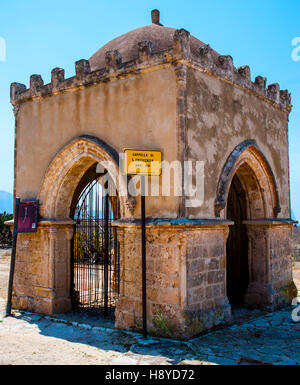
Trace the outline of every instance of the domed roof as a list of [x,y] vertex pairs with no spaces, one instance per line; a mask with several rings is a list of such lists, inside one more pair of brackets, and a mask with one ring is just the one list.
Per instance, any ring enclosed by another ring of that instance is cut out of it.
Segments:
[[[131,31],[116,38],[109,42],[97,51],[89,60],[92,71],[106,67],[105,66],[105,54],[107,51],[118,50],[122,57],[122,62],[126,62],[138,58],[138,43],[145,40],[148,40],[154,43],[154,52],[156,52],[167,49],[172,48],[173,44],[173,39],[176,29],[162,26],[159,22],[159,13],[153,13],[158,11],[152,11],[152,14],[152,24]],[[190,37],[191,51],[196,54],[199,53],[199,47],[205,44],[193,36]]]

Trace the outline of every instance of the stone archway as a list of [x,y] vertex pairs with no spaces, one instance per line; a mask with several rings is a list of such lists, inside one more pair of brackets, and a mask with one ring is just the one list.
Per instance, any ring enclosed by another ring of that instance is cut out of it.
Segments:
[[[278,191],[274,175],[268,162],[255,142],[251,140],[247,140],[238,145],[232,152],[228,158],[222,170],[217,189],[215,204],[215,213],[216,217],[221,217],[225,218],[226,214],[225,210],[230,187],[234,176],[238,171],[244,182],[244,186],[249,193],[252,189],[254,193],[249,195],[248,208],[248,219],[269,218],[276,218],[281,210],[280,207]],[[240,167],[244,164],[248,166]]]
[[43,312],[52,314],[54,313],[70,311],[72,307],[71,302],[71,243],[75,222],[71,219],[72,203],[78,187],[87,171],[95,164],[100,163],[107,171],[118,193],[120,208],[120,218],[132,219],[135,206],[135,199],[129,197],[127,193],[126,180],[119,170],[119,157],[117,152],[105,143],[97,138],[86,136],[80,136],[69,143],[55,156],[46,173],[38,197],[40,204],[40,217],[39,226],[42,236],[39,241],[43,245],[40,247],[48,250],[43,257],[45,263],[48,267],[45,278],[43,295],[39,303],[46,303]]
[[40,215],[44,218],[68,218],[70,214],[70,210],[74,193],[83,176],[90,167],[97,162],[103,164],[109,173],[117,189],[120,200],[121,218],[131,218],[133,214],[135,206],[135,199],[128,196],[126,181],[119,169],[119,156],[117,152],[104,142],[97,138],[85,135],[74,139],[59,152],[51,163],[44,178],[38,197],[40,204]]
[[[280,211],[280,207],[276,183],[273,173],[266,159],[255,143],[249,140],[242,143],[230,154],[220,176],[215,204],[216,216],[235,221],[230,231],[227,244],[227,277],[227,294],[232,305],[242,305],[258,307],[270,307],[274,308],[288,302],[282,293],[282,288],[289,284],[286,277],[290,276],[289,263],[290,256],[289,247],[283,245],[288,245],[290,227],[291,223],[287,220],[275,219]],[[283,243],[280,247],[280,255],[277,255],[279,242]]]

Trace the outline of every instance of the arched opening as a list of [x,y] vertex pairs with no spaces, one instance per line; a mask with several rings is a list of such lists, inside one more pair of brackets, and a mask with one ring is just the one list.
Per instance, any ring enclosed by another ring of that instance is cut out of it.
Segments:
[[[256,295],[258,291],[264,293],[268,276],[268,262],[267,247],[265,247],[265,237],[264,228],[261,224],[277,216],[280,209],[277,189],[273,173],[268,163],[256,144],[252,141],[245,141],[236,147],[228,158],[220,176],[215,204],[216,216],[232,221],[233,225],[229,226],[229,233],[226,246],[226,280],[227,296],[232,308],[248,306],[252,303],[263,304],[267,298]],[[261,250],[257,250],[256,245],[257,236],[262,244]],[[256,239],[253,238],[253,227],[255,227]],[[252,296],[254,291],[256,297]]]
[[248,198],[247,214],[249,219],[266,218],[276,218],[278,214],[281,210],[277,188],[274,175],[269,164],[254,141],[247,140],[236,147],[229,156],[223,168],[219,179],[215,203],[215,215],[219,218],[221,217],[226,218],[226,207],[227,199],[232,180],[238,169],[241,167],[240,174],[245,174],[243,178],[246,190],[253,191]]
[[113,318],[116,304],[120,293],[120,260],[117,230],[114,226],[114,220],[119,218],[120,212],[119,197],[107,170],[103,170],[101,174],[97,174],[97,162],[86,171],[78,185],[73,197],[70,216],[76,222],[72,241],[71,270],[71,294],[73,311],[87,311],[91,314],[101,315],[105,317]]
[[232,181],[228,197],[227,210],[227,219],[233,221],[234,225],[230,227],[229,233],[226,246],[226,251],[227,295],[232,307],[240,307],[244,305],[244,297],[247,291],[249,280],[248,255],[248,239],[246,226],[242,223],[247,217],[247,212],[246,193],[242,186],[239,178],[236,174]]
[[[41,220],[45,223],[45,232],[49,242],[49,254],[48,258],[49,268],[49,287],[51,291],[53,313],[59,308],[59,312],[69,311],[72,304],[80,302],[80,297],[74,295],[74,260],[73,256],[77,222],[76,220],[88,215],[90,228],[85,230],[87,235],[83,235],[89,243],[93,239],[99,247],[100,242],[109,250],[117,251],[117,246],[110,246],[115,237],[110,234],[114,232],[113,219],[133,218],[135,207],[135,198],[128,196],[126,179],[119,170],[119,157],[117,152],[107,144],[99,139],[85,135],[74,139],[57,154],[49,166],[42,184],[38,197],[40,203],[39,212]],[[102,191],[103,186],[102,181],[108,181],[108,177],[111,182],[108,186],[113,186],[117,197],[117,205],[109,195],[106,203]],[[100,266],[104,251],[98,248],[91,250],[94,245],[90,244],[90,248],[86,254],[95,253],[94,259]],[[112,262],[108,262],[108,266],[106,270],[104,279],[109,281],[109,271],[114,269]],[[113,286],[118,274],[111,274],[113,284],[107,288],[106,292]],[[108,222],[106,235],[100,231],[106,226],[104,221]],[[110,261],[108,253],[102,260]],[[91,268],[89,275],[95,277]],[[109,298],[106,294],[106,301],[109,305]],[[98,236],[90,235],[98,231]],[[80,223],[79,227],[86,224]],[[103,209],[99,209],[103,203]],[[109,214],[105,218],[105,212]],[[115,265],[119,264],[116,259]]]
[[243,162],[236,171],[232,180],[227,198],[226,213],[227,219],[235,222],[229,229],[229,233],[226,246],[227,295],[232,308],[245,307],[245,298],[249,284],[250,273],[249,254],[249,242],[247,232],[247,228],[243,221],[254,219],[265,218],[265,205],[261,188],[254,172],[247,162]]

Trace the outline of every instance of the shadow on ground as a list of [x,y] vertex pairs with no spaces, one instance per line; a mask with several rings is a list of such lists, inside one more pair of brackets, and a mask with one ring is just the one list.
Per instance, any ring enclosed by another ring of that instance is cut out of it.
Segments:
[[140,335],[131,335],[121,330],[113,329],[103,331],[96,328],[88,328],[89,324],[82,324],[77,327],[68,324],[68,321],[62,322],[56,322],[46,319],[42,316],[30,314],[31,315],[19,314],[11,318],[30,324],[36,327],[38,333],[43,336],[57,339],[61,339],[78,344],[87,344],[104,352],[109,352],[122,353],[117,360],[116,364],[136,364],[140,359],[146,361],[145,363],[162,364],[177,364],[186,359],[196,358],[194,354],[188,345],[179,342],[161,341],[152,341],[152,344],[144,346],[143,342],[139,342]]

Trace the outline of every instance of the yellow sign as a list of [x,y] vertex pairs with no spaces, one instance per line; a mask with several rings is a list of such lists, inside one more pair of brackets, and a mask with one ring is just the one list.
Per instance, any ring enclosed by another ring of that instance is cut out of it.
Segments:
[[161,165],[162,159],[162,152],[155,150],[145,150],[129,149],[125,149],[124,152],[125,156],[124,163],[124,173],[128,175],[145,175],[160,176],[162,171]]

